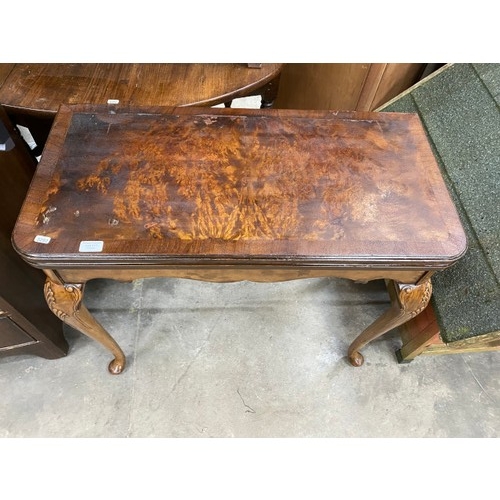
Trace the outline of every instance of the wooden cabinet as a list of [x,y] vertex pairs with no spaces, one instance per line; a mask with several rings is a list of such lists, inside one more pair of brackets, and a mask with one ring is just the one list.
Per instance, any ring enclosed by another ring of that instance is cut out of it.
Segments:
[[33,268],[24,262],[13,249],[11,241],[11,234],[36,166],[24,143],[12,126],[3,110],[0,106],[0,356],[12,354],[34,354],[50,359],[62,357],[67,353],[68,345],[63,335],[62,324],[48,309],[43,294],[44,274],[41,270]]
[[282,70],[279,91],[274,107],[290,109],[325,109],[370,111],[377,108],[414,84],[426,73],[439,66],[419,63],[387,63],[381,64],[343,63],[328,64],[318,63],[291,63],[285,65]]
[[27,333],[21,326],[17,324],[12,316],[12,309],[10,305],[4,301],[0,300],[0,302],[6,310],[4,311],[0,311],[0,349],[7,349],[32,344],[37,341]]

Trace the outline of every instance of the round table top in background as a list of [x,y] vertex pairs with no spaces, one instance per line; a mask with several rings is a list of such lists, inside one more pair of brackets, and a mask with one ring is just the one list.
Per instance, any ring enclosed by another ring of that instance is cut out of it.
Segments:
[[267,84],[280,74],[282,64],[262,64],[257,67],[252,67],[245,63],[220,63],[206,64],[184,63],[167,64],[153,63],[80,63],[70,64],[51,63],[47,64],[0,64],[0,103],[8,109],[27,112],[47,114],[55,114],[61,104],[106,104],[109,99],[117,99],[124,103],[135,106],[168,106],[215,105],[248,95]]

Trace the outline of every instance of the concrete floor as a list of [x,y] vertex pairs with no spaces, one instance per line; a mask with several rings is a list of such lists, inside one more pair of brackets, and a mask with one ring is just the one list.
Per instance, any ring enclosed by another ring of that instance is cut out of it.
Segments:
[[395,331],[365,347],[365,365],[359,368],[350,367],[345,357],[348,346],[355,336],[390,304],[383,282],[378,281],[363,285],[337,279],[312,279],[269,284],[245,282],[220,284],[177,279],[149,279],[126,283],[103,280],[89,282],[86,295],[87,306],[118,341],[128,356],[128,366],[120,376],[110,376],[106,368],[111,356],[101,346],[68,327],[69,355],[56,361],[30,356],[14,356],[0,359],[0,437],[500,437],[500,352],[419,357],[410,364],[398,365],[394,353],[400,342]]
[[[363,285],[337,279],[315,279],[267,284],[246,282],[223,284],[174,279],[150,279],[127,283],[99,280],[88,283],[85,301],[92,313],[115,338],[127,354],[128,366],[120,376],[110,376],[106,368],[111,356],[100,345],[68,327],[64,329],[71,349],[67,357],[55,361],[31,356],[0,357],[0,437],[400,437],[500,437],[500,352],[419,357],[410,364],[398,365],[394,353],[401,343],[396,332],[392,332],[364,348],[365,364],[359,368],[351,367],[345,358],[350,342],[390,304],[383,282],[378,281]],[[234,107],[255,107],[255,99],[235,101]]]

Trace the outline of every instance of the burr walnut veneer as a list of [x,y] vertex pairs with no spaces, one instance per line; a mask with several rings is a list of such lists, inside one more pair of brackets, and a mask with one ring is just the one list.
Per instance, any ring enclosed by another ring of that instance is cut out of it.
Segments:
[[418,117],[410,114],[192,108],[136,108],[63,105],[60,109],[13,234],[13,245],[26,261],[46,272],[45,296],[50,308],[60,319],[103,344],[114,354],[108,370],[120,374],[126,359],[120,347],[83,305],[84,284],[93,277],[126,280],[159,276],[226,282],[241,280],[274,281],[318,277],[338,277],[361,281],[389,279],[393,301],[389,310],[362,332],[349,349],[349,360],[357,367],[364,362],[359,350],[368,342],[420,313],[431,297],[430,275],[453,264],[466,250],[465,236]]

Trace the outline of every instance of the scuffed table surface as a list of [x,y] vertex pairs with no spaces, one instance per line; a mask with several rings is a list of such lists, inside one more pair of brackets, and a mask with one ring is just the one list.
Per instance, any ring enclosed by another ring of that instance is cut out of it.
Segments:
[[[450,200],[418,118],[414,115],[322,112],[209,110],[182,108],[175,110],[115,111],[109,108],[62,107],[14,235],[15,244],[27,259],[43,266],[53,261],[119,263],[128,257],[156,263],[192,261],[204,257],[235,259],[256,259],[287,262],[291,257],[311,264],[440,268],[446,267],[464,252],[465,242]],[[81,252],[81,241],[102,241],[103,249],[97,252]],[[48,244],[39,241],[49,237]]]

